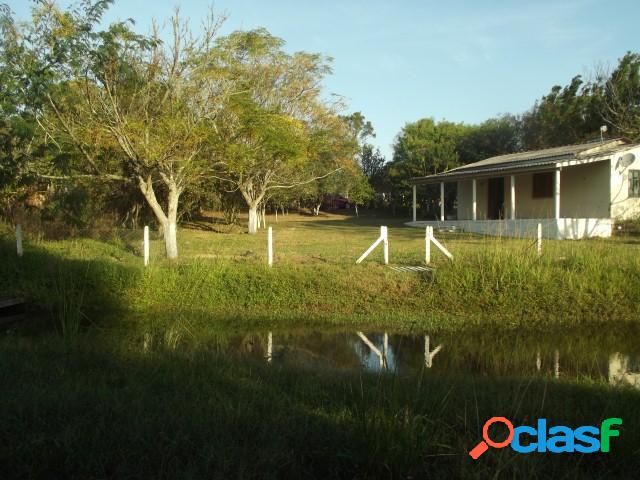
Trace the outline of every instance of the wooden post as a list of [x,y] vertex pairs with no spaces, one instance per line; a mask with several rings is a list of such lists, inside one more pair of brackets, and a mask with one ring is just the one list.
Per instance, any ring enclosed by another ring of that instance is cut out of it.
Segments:
[[144,227],[143,240],[144,264],[145,268],[149,263],[149,228],[150,227],[146,226]]
[[427,368],[431,368],[433,364],[433,359],[442,348],[442,344],[438,345],[432,352],[430,349],[430,339],[429,335],[425,335],[424,349],[425,365]]
[[431,260],[431,244],[432,232],[432,228],[431,226],[427,226],[425,232],[425,262],[428,266]]
[[440,213],[441,221],[445,221],[445,195],[444,182],[440,182],[440,194],[441,198]]
[[413,222],[416,222],[417,218],[417,213],[416,196],[417,198],[416,191],[416,185],[413,185],[412,190],[412,208],[413,206],[412,214]]
[[276,206],[275,208],[275,220],[277,224],[278,222],[278,210]]
[[475,221],[477,220],[477,183],[476,179],[472,179],[472,220]]
[[515,192],[515,176],[511,174],[510,179],[510,218],[515,221],[516,216],[515,211],[516,207]]
[[20,224],[18,224],[15,231],[16,237],[16,244],[18,258],[23,256],[23,241],[22,228]]
[[381,226],[381,236],[383,239],[383,247],[384,263],[386,266],[389,262],[389,253],[388,234],[388,230],[386,226]]
[[273,242],[272,231],[272,227],[268,227],[268,265],[272,267],[273,261]]
[[541,256],[542,252],[542,227],[541,223],[537,223],[537,250],[538,256]]

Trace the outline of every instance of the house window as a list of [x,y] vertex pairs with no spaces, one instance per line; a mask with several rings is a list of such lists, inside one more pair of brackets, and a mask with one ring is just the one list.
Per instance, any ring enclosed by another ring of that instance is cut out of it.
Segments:
[[545,172],[543,173],[537,173],[533,174],[533,181],[532,198],[549,198],[553,197],[553,172]]
[[629,197],[640,197],[640,170],[629,170]]

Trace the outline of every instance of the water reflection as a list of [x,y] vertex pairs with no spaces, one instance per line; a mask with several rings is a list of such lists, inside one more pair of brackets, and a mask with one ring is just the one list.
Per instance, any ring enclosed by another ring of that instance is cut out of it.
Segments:
[[[640,388],[640,332],[589,332],[581,329],[576,331],[550,332],[542,336],[516,332],[432,333],[409,334],[380,331],[272,331],[214,335],[213,348],[224,353],[256,358],[274,365],[291,364],[295,366],[354,371],[389,372],[405,376],[422,374],[437,375],[465,375],[518,378],[558,378],[570,380],[592,380]],[[143,348],[146,352],[155,343],[168,343],[174,349],[180,340],[166,334],[157,340],[144,337]]]

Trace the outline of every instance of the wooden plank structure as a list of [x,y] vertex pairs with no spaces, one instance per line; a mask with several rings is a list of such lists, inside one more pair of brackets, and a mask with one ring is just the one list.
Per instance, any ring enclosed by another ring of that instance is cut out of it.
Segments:
[[24,317],[25,309],[25,303],[23,299],[16,297],[0,296],[0,325],[5,325],[20,320]]
[[430,272],[434,270],[431,268],[426,267],[422,266],[388,266],[393,270],[399,272],[412,272],[416,273],[425,272]]

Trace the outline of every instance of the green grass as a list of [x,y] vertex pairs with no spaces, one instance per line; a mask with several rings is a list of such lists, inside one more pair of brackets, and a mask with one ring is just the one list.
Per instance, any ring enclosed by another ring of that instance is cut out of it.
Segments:
[[[437,234],[456,257],[452,264],[434,252],[434,274],[397,273],[381,265],[381,252],[376,252],[360,266],[353,263],[377,236],[380,223],[390,226],[391,263],[416,266],[422,262],[424,233],[385,218],[328,216],[318,219],[291,215],[273,224],[276,253],[274,268],[266,267],[266,233],[250,236],[236,229],[216,234],[217,224],[203,223],[179,231],[180,260],[172,264],[163,260],[161,239],[153,240],[151,267],[142,267],[140,231],[115,232],[103,236],[51,241],[28,231],[23,259],[16,258],[10,230],[0,231],[0,291],[24,295],[30,307],[29,321],[0,335],[0,478],[550,478],[631,478],[640,469],[640,392],[607,386],[596,378],[601,370],[593,349],[594,341],[606,351],[636,354],[640,305],[640,245],[633,238],[574,242],[545,241],[543,258],[538,258],[530,241]],[[224,353],[231,332],[272,329],[277,332],[310,326],[324,330],[373,327],[386,330],[441,331],[447,354],[438,358],[446,374],[378,375],[253,360]],[[544,416],[554,425],[593,425],[610,416],[623,418],[624,425],[609,454],[516,455],[509,449],[491,451],[475,463],[466,454],[480,439],[483,421],[498,414],[529,425]],[[528,376],[538,350],[542,350],[545,369],[555,348],[561,350],[562,380]],[[492,376],[451,373],[476,369]],[[485,351],[487,356],[471,357],[469,351]]]
[[[89,340],[70,348],[66,342],[49,338],[38,341],[8,338],[0,339],[0,377],[3,387],[1,396],[0,475],[5,478],[486,478],[490,477],[527,478],[632,478],[639,467],[640,423],[639,392],[594,384],[505,378],[418,375],[411,377],[365,375],[263,364],[221,355],[208,348],[180,349],[160,348],[145,352],[138,343]],[[483,421],[495,415],[507,416],[517,424],[535,424],[536,418],[548,418],[551,425],[594,425],[611,416],[624,418],[620,438],[613,438],[611,454],[519,455],[508,449],[490,451],[476,463],[466,453],[480,440]]]
[[[179,236],[181,259],[173,265],[163,260],[161,239],[152,240],[152,265],[145,270],[140,257],[142,232],[127,231],[99,240],[87,238],[27,242],[25,257],[16,259],[9,233],[2,244],[0,291],[13,291],[26,295],[35,307],[71,316],[63,302],[74,306],[93,322],[114,316],[145,317],[173,322],[186,317],[190,323],[222,328],[245,326],[290,327],[296,325],[381,325],[397,328],[447,328],[493,324],[502,326],[542,328],[554,324],[573,324],[639,319],[640,311],[640,243],[632,239],[573,241],[544,241],[542,258],[538,258],[531,240],[503,239],[457,234],[437,234],[456,258],[452,263],[434,251],[435,272],[425,274],[397,273],[381,264],[381,252],[375,251],[362,265],[355,265],[355,260],[377,236],[379,224],[389,224],[392,265],[420,265],[423,261],[424,231],[404,226],[397,220],[331,215],[318,219],[294,214],[274,225],[275,261],[273,268],[266,267],[266,235],[264,230],[253,236],[239,232],[215,233],[216,224],[198,224],[199,229],[180,229]],[[83,285],[81,299],[76,288],[65,288],[62,283]]]

